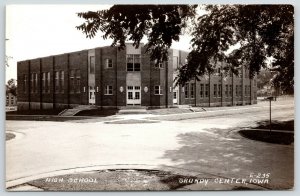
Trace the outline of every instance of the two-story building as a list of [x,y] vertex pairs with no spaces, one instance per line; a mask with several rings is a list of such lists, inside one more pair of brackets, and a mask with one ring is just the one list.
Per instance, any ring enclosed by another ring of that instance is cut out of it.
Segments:
[[127,44],[125,50],[119,50],[118,47],[100,47],[92,49],[33,59],[18,62],[17,74],[18,76],[18,110],[37,109],[66,108],[71,108],[80,105],[87,105],[91,104],[105,108],[119,108],[129,106],[142,106],[154,108],[169,107],[180,104],[184,105],[207,106],[223,106],[253,104],[256,103],[256,79],[250,79],[249,74],[245,69],[241,69],[241,73],[237,76],[230,74],[226,76],[217,70],[216,73],[202,77],[200,81],[193,80],[182,86],[174,86],[174,79],[177,73],[177,68],[185,62],[188,52],[172,49],[169,50],[169,60],[158,65],[151,61],[149,54],[145,53],[146,48],[142,43],[139,48],[134,48],[131,44]]

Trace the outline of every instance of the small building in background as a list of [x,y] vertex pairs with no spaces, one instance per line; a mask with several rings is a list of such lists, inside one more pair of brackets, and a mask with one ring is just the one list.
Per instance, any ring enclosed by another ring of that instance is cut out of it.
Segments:
[[6,95],[6,106],[10,107],[17,106],[17,96],[13,95],[12,93],[8,92]]

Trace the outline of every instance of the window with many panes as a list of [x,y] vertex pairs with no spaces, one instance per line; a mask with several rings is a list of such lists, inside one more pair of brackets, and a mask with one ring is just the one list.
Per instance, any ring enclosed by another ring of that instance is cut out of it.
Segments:
[[179,69],[179,64],[178,57],[177,56],[173,56],[173,68],[175,71],[178,67]]
[[154,66],[156,68],[160,68],[161,70],[164,66],[164,63],[162,62],[157,63],[159,64],[155,63]]
[[225,97],[228,97],[228,85],[225,85]]
[[134,71],[140,71],[141,67],[140,69],[141,64],[140,66],[141,62],[140,64],[141,59],[141,55],[137,54],[128,54],[127,57],[127,71],[131,72]]
[[189,84],[187,84],[189,83],[185,84],[185,98],[189,98]]
[[195,98],[195,83],[191,83],[190,86],[190,97],[191,99]]
[[205,97],[209,97],[209,84],[205,84]]
[[214,95],[213,93],[214,97],[217,97],[217,84],[214,84]]
[[112,68],[113,67],[113,63],[112,59],[107,58],[105,61],[106,67],[107,68]]
[[76,88],[76,93],[80,93],[81,92],[80,88],[81,90],[81,74],[79,69],[77,70],[76,71],[76,86],[75,84]]
[[113,93],[112,86],[108,85],[105,87],[105,95],[112,95]]
[[46,72],[43,72],[42,75],[42,92],[45,93],[46,91]]
[[219,76],[221,75],[221,68],[217,68],[215,71],[214,75]]
[[69,80],[70,84],[70,93],[74,93],[76,88],[75,87],[75,70],[70,70],[70,76],[69,74],[70,82]]
[[30,90],[32,94],[34,91],[34,73],[31,73],[30,76]]
[[35,93],[39,92],[38,91],[38,75],[36,72],[34,75],[34,83],[35,87],[34,90],[35,88]]
[[204,94],[204,84],[200,84],[200,98],[203,98]]
[[232,97],[232,85],[229,85],[229,97]]
[[59,71],[55,71],[55,92],[58,93],[59,91]]
[[156,85],[155,87],[154,85],[154,94],[157,95],[162,95],[162,89],[160,85]]
[[60,90],[63,94],[64,90],[64,71],[60,71]]
[[95,74],[95,56],[90,56],[89,69],[89,73],[91,74]]
[[221,97],[222,93],[222,85],[220,83],[218,86],[218,97]]
[[26,74],[24,74],[24,79],[23,88],[23,92],[26,93],[26,91],[27,83],[28,79]]
[[49,93],[50,93],[50,79],[51,81],[50,76],[50,72],[47,72],[46,77],[46,92]]

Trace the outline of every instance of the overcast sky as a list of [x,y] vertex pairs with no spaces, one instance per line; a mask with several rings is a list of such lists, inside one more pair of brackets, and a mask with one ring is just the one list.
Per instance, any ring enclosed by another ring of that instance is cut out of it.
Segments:
[[[92,10],[93,11],[110,8],[110,5],[10,5],[6,7],[6,36],[7,42],[6,55],[13,57],[9,61],[9,66],[6,70],[6,81],[12,78],[17,78],[17,71],[16,67],[17,61],[30,59],[47,56],[81,50],[88,49],[112,44],[111,40],[103,40],[100,36],[100,32],[94,39],[87,39],[83,33],[75,28],[77,26],[85,21],[77,16],[76,13]],[[190,38],[187,36],[183,36],[179,42],[173,44],[172,48],[184,50],[189,50],[189,44]]]

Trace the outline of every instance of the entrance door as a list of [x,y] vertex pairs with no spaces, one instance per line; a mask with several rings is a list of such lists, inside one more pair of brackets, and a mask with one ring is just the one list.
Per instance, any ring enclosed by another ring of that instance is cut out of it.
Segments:
[[127,86],[127,105],[141,105],[141,90],[140,86]]
[[92,86],[90,86],[89,89],[89,104],[90,104],[94,105],[95,103],[95,88]]
[[173,93],[173,104],[178,104],[178,90],[174,90]]

